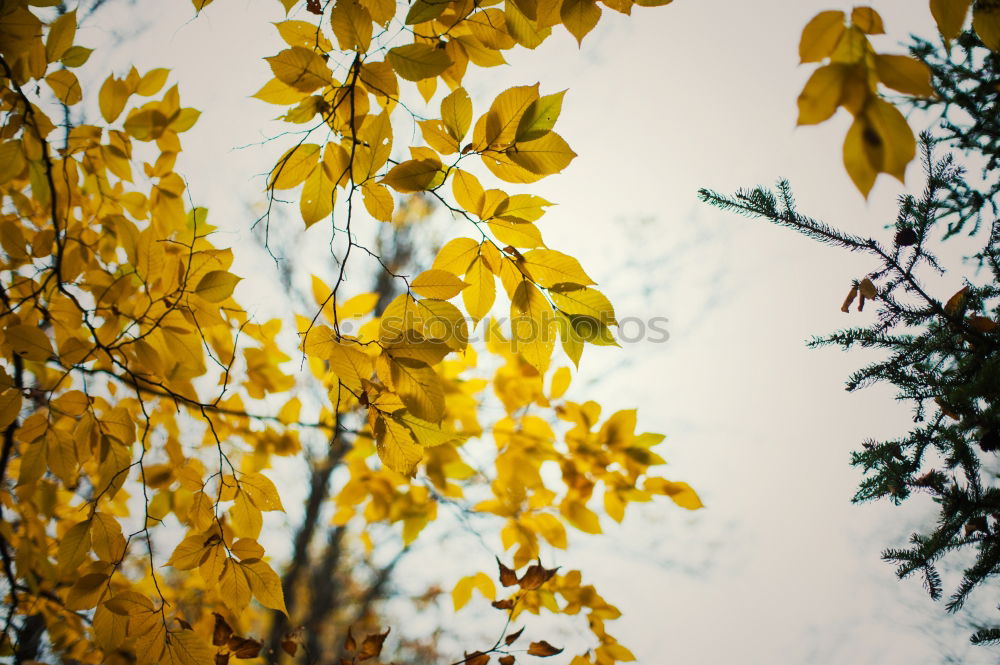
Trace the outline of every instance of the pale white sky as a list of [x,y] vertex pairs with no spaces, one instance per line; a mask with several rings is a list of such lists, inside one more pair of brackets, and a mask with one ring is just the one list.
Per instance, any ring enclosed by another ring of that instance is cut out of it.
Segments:
[[[893,221],[899,184],[882,176],[867,203],[854,190],[840,164],[840,144],[848,122],[842,114],[822,127],[795,129],[795,99],[810,70],[796,66],[800,28],[820,9],[851,7],[841,2],[680,0],[667,7],[636,10],[630,19],[610,12],[580,50],[567,34],[557,34],[538,51],[513,54],[509,68],[468,74],[477,112],[508,85],[540,82],[544,93],[569,88],[557,128],[579,155],[564,175],[542,181],[532,191],[558,203],[540,222],[548,244],[578,257],[624,315],[668,317],[668,343],[625,345],[622,350],[589,348],[569,398],[598,400],[609,409],[639,407],[640,429],[667,433],[668,478],[689,480],[709,507],[694,516],[662,503],[639,512],[601,541],[579,538],[583,548],[558,560],[562,566],[584,568],[626,616],[611,629],[647,665],[931,664],[940,662],[939,641],[961,648],[967,636],[955,632],[914,580],[899,584],[878,555],[883,546],[902,543],[927,507],[851,506],[859,472],[848,466],[849,452],[867,438],[893,437],[908,427],[908,415],[883,388],[848,396],[842,389],[845,376],[871,356],[804,349],[808,337],[866,321],[874,313],[843,315],[838,308],[852,281],[872,268],[872,262],[699,204],[694,194],[703,185],[724,192],[790,177],[803,211],[853,232],[886,237],[881,225]],[[249,242],[247,201],[260,200],[261,174],[282,146],[234,150],[276,131],[265,124],[278,109],[248,98],[269,76],[265,63],[253,60],[280,50],[275,30],[260,19],[279,20],[276,2],[219,0],[189,24],[189,3],[142,4],[142,39],[122,45],[139,67],[173,66],[184,103],[204,110],[177,169],[189,176],[192,195],[233,245]],[[927,3],[896,0],[875,3],[892,35],[876,43],[889,52],[910,30],[929,35]],[[274,293],[254,254],[234,270],[247,277],[237,291],[242,303],[266,313]],[[82,43],[96,46],[107,40],[110,19],[81,32]],[[297,240],[304,257],[322,235],[315,229]],[[964,662],[995,662],[997,653],[976,649]],[[94,54],[120,64],[123,56],[106,47]],[[957,289],[962,276],[949,274],[941,290]],[[909,172],[908,185],[921,188],[918,167]]]

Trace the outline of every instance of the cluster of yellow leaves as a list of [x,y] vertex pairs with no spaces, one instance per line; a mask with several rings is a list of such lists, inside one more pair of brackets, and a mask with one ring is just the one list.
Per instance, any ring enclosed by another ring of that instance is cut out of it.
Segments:
[[[502,65],[506,49],[537,46],[560,24],[581,41],[603,13],[594,0],[512,0],[502,4],[417,1],[396,18],[397,5],[379,0],[306,3],[320,21],[285,20],[275,25],[287,47],[267,60],[273,77],[255,96],[286,108],[282,120],[305,127],[301,141],[287,149],[269,172],[268,191],[299,189],[299,209],[306,228],[332,216],[339,190],[349,209],[357,194],[371,219],[390,222],[411,211],[413,195],[437,200],[472,232],[445,243],[428,269],[403,282],[406,291],[376,313],[377,294],[340,297],[340,282],[313,281],[319,315],[298,320],[302,350],[329,399],[313,422],[302,423],[302,403],[290,394],[298,382],[281,368],[291,357],[278,344],[282,321],[254,322],[237,301],[232,250],[214,247],[205,209],[188,205],[185,181],[174,169],[183,133],[195,126],[200,112],[183,106],[167,69],[107,75],[76,76],[91,50],[76,44],[77,16],[14,0],[0,8],[0,270],[0,426],[4,431],[1,545],[13,562],[18,590],[8,598],[11,611],[42,614],[53,649],[79,662],[202,663],[212,659],[256,657],[261,643],[233,632],[255,606],[286,611],[280,578],[265,556],[264,513],[284,510],[278,490],[265,473],[273,455],[297,454],[301,426],[336,434],[341,414],[364,414],[343,460],[347,480],[335,497],[334,523],[400,523],[403,543],[411,543],[436,516],[439,499],[467,500],[466,493],[494,493],[474,508],[506,519],[501,538],[518,568],[540,555],[540,544],[566,548],[566,524],[596,534],[600,518],[587,504],[597,490],[610,517],[621,521],[626,504],[665,494],[687,509],[701,506],[688,486],[647,475],[657,435],[634,435],[634,411],[615,414],[593,432],[601,408],[592,402],[555,404],[570,386],[569,368],[555,370],[543,391],[558,336],[565,354],[578,364],[584,344],[614,345],[615,309],[575,258],[545,246],[538,223],[551,203],[538,195],[484,187],[481,176],[523,186],[559,172],[576,156],[555,128],[565,93],[541,95],[537,84],[502,90],[478,117],[462,81],[468,67]],[[618,613],[571,575],[555,578],[564,607],[546,600],[530,569],[522,579],[523,607],[574,614],[586,606],[604,651],[598,663],[627,659],[601,627]],[[440,117],[418,120],[423,142],[399,160],[393,140],[402,86],[413,84],[426,101],[434,99],[439,80],[450,89],[436,104]],[[487,379],[476,376],[478,350],[469,345],[470,321],[488,333],[487,351],[503,360],[491,383],[508,416],[485,427],[479,422]],[[47,113],[60,104],[97,109],[93,123],[68,126],[64,138]],[[464,448],[490,429],[498,446],[493,469],[474,469]],[[490,316],[501,293],[509,299],[509,334]],[[559,486],[545,487],[539,470],[548,461],[563,468]],[[621,13],[665,2],[614,0],[604,5]],[[378,656],[382,642],[369,635],[354,658]],[[528,653],[543,656],[559,652],[541,640]],[[388,33],[392,22],[405,24],[405,44]],[[265,398],[276,394],[283,404],[273,415]],[[359,324],[352,335],[341,328],[348,320]],[[551,427],[561,417],[565,438]]]
[[[201,663],[212,658],[203,628],[211,612],[186,604],[193,588],[160,566],[201,573],[196,588],[206,608],[225,605],[236,615],[255,597],[264,606],[283,609],[280,583],[258,543],[263,512],[283,509],[275,487],[261,471],[268,459],[253,452],[291,454],[298,450],[296,432],[263,431],[247,413],[243,400],[290,389],[295,381],[278,368],[286,359],[273,340],[281,322],[253,323],[232,297],[239,278],[230,272],[233,251],[212,246],[206,210],[185,205],[185,182],[173,169],[181,144],[179,135],[193,127],[200,113],[181,105],[177,85],[162,92],[170,75],[164,68],[109,77],[89,96],[71,69],[85,65],[91,50],[74,43],[78,19],[72,10],[45,23],[25,2],[7,2],[0,17],[0,239],[3,287],[0,293],[0,425],[4,429],[2,546],[23,589],[5,599],[12,611],[41,613],[53,648],[80,662],[99,662],[116,653],[140,663]],[[100,124],[74,124],[61,137],[42,102],[28,96],[44,80],[56,101],[71,106],[87,100],[100,110]],[[168,519],[189,530],[169,559],[170,537],[158,528]],[[4,635],[0,649],[10,651],[9,635]]]
[[[842,106],[855,117],[845,139],[843,149],[844,166],[857,188],[867,197],[879,173],[887,173],[903,181],[906,167],[915,156],[915,142],[912,130],[898,109],[879,95],[879,83],[899,93],[917,97],[934,96],[930,71],[925,64],[909,56],[876,53],[868,37],[885,33],[882,17],[871,7],[854,7],[850,14],[837,10],[821,11],[804,27],[799,47],[800,62],[804,63],[823,62],[811,75],[798,99],[798,125],[824,123]],[[972,0],[930,0],[931,11],[944,39],[953,39],[961,32]],[[993,50],[1000,50],[1000,6],[993,2],[979,2],[975,5],[973,26],[984,43]]]

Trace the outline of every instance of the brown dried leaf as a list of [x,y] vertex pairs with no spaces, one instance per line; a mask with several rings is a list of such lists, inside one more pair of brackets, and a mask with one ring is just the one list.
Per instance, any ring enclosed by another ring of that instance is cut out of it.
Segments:
[[510,654],[499,657],[499,661],[500,665],[513,665],[515,661],[515,656]]
[[853,286],[842,304],[841,311],[845,313],[849,312],[850,308],[858,294],[859,290],[857,286]]
[[344,643],[344,650],[349,651],[353,651],[357,650],[357,644],[355,639],[353,636],[351,628],[349,628],[347,636]]
[[968,292],[968,287],[966,286],[954,294],[947,302],[944,308],[947,313],[953,315],[960,311],[964,305],[966,296]]
[[563,649],[554,647],[545,640],[531,643],[528,650],[528,654],[541,657],[547,657],[559,654],[563,651]]
[[523,632],[524,628],[522,627],[521,629],[514,633],[508,635],[504,638],[504,642],[508,647],[515,642],[520,636]]
[[357,655],[357,660],[365,660],[380,655],[383,647],[383,644],[391,629],[388,629],[383,633],[368,634],[362,643]]
[[465,665],[485,665],[489,662],[490,656],[480,651],[476,651],[471,653],[466,652],[465,654],[464,661]]
[[497,558],[497,562],[499,567],[499,580],[504,587],[512,586],[518,583],[516,572],[506,566]]
[[876,299],[877,295],[877,290],[873,282],[868,278],[866,278],[860,282],[859,289],[862,296],[867,299],[872,300]]
[[546,582],[556,573],[557,569],[546,569],[538,564],[532,564],[525,572],[518,582],[521,588],[525,590],[532,590],[540,588]]
[[229,640],[229,647],[235,657],[243,659],[256,658],[259,654],[262,647],[262,643],[254,639],[235,636]]
[[493,601],[491,604],[494,608],[502,610],[509,610],[513,609],[514,605],[513,599],[503,599],[505,600]]
[[1000,324],[986,317],[976,316],[970,316],[968,319],[969,325],[978,332],[985,333],[995,330]]
[[215,646],[220,646],[226,644],[233,635],[233,630],[221,615],[217,613],[213,613],[215,618],[215,623],[213,631],[212,644]]

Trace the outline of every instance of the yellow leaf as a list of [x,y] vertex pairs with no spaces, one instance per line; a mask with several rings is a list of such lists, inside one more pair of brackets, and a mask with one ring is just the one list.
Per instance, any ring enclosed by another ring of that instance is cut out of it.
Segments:
[[[215,655],[203,639],[192,630],[181,630],[167,633],[165,640],[164,660],[162,665],[204,665],[213,661]],[[194,0],[199,2],[204,0]]]
[[531,103],[521,117],[518,124],[515,137],[515,142],[522,142],[540,138],[551,131],[561,111],[562,101],[565,91],[549,95],[543,96]]
[[496,597],[496,589],[493,580],[483,572],[479,572],[474,575],[463,577],[455,586],[452,592],[454,610],[458,611],[470,600],[473,589],[478,589],[483,596],[489,600],[494,600]]
[[74,68],[79,67],[86,63],[93,49],[80,46],[71,46],[64,54],[60,62],[66,67]]
[[576,288],[572,286],[554,288],[550,290],[550,296],[557,307],[568,315],[584,315],[598,320],[607,325],[617,325],[614,309],[610,301],[599,290],[588,288]]
[[980,0],[974,4],[973,13],[973,27],[983,44],[995,52],[1000,52],[1000,3],[995,0]]
[[453,173],[452,190],[457,203],[468,212],[475,215],[481,215],[484,197],[484,189],[475,176],[465,171],[456,169]]
[[391,380],[395,391],[411,413],[420,419],[439,424],[444,414],[445,401],[441,381],[436,372],[424,362],[410,358],[392,358],[390,362]]
[[391,105],[399,95],[398,80],[390,64],[381,60],[373,62],[367,62],[362,65],[359,77],[363,85],[374,95],[378,98],[380,103],[384,106]]
[[531,282],[524,279],[516,289],[511,301],[511,313],[512,345],[515,351],[519,353],[542,374],[547,369],[557,333],[554,313],[542,294]]
[[448,271],[439,269],[432,269],[423,272],[410,282],[411,289],[423,297],[441,300],[446,300],[454,297],[469,285]]
[[[560,333],[564,339],[570,337],[581,342],[586,342],[600,346],[618,346],[616,341],[608,326],[604,322],[586,315],[570,315],[559,318]],[[564,325],[569,325],[569,330],[561,330]]]
[[10,388],[0,393],[0,429],[5,429],[16,420],[19,414],[22,402],[22,397],[20,391],[14,388]]
[[390,186],[402,193],[407,193],[421,191],[432,188],[443,174],[441,170],[441,161],[433,159],[411,159],[396,165],[384,176],[380,182]]
[[186,131],[192,128],[202,113],[198,110],[190,107],[181,109],[173,117],[168,124],[168,128],[178,133]]
[[425,141],[434,150],[443,155],[453,154],[459,151],[461,146],[445,129],[443,123],[439,120],[425,120],[418,123]]
[[881,17],[875,10],[870,7],[854,7],[851,16],[851,23],[866,34],[884,34],[884,25]]
[[20,140],[11,140],[0,144],[0,185],[5,184],[22,173],[26,164]]
[[45,79],[58,99],[67,105],[72,105],[78,103],[82,98],[82,90],[79,82],[75,74],[68,70],[64,69],[50,73]]
[[275,189],[291,189],[303,182],[313,171],[319,159],[319,145],[307,143],[292,147],[280,158],[271,172],[269,187]]
[[324,52],[332,51],[332,45],[323,33],[321,27],[313,23],[299,20],[286,20],[274,24],[283,40],[290,46],[297,46],[310,49],[317,48]]
[[797,101],[799,112],[797,124],[802,125],[817,124],[830,118],[836,111],[841,102],[849,66],[842,63],[834,63],[817,68],[810,77],[799,96]]
[[[231,522],[234,533],[241,537],[256,539],[259,535],[263,524],[261,510],[254,505],[245,491],[241,490],[237,491],[233,505],[230,510]],[[202,556],[207,556],[207,550]]]
[[556,310],[556,315],[557,325],[562,347],[567,356],[573,361],[575,366],[579,367],[579,361],[582,355],[584,344],[583,339],[578,336],[574,330],[571,317],[559,310]]
[[81,415],[87,410],[91,403],[90,399],[83,391],[75,390],[65,393],[49,403],[51,408],[66,415],[75,417]]
[[266,58],[276,78],[291,87],[303,93],[309,93],[332,84],[332,73],[324,60],[312,50],[301,47],[294,47],[284,50],[274,56]]
[[251,591],[244,566],[234,560],[230,559],[225,562],[222,574],[220,578],[220,595],[223,601],[234,613],[239,614],[244,610],[251,600]]
[[264,85],[253,97],[268,103],[279,105],[287,105],[296,103],[303,99],[308,93],[296,89],[286,84],[277,78],[274,78]]
[[437,270],[447,271],[457,276],[465,275],[474,259],[478,256],[479,246],[473,239],[462,237],[451,239],[439,250],[434,260],[432,267]]
[[491,270],[486,266],[482,257],[477,257],[469,268],[466,276],[469,286],[462,293],[464,303],[467,311],[476,323],[481,320],[490,310],[495,300],[496,292],[495,278]]
[[361,53],[368,51],[371,43],[373,29],[372,18],[367,8],[355,0],[339,0],[334,5],[330,13],[331,26],[341,50],[354,51]]
[[327,355],[332,371],[344,380],[357,381],[370,378],[373,368],[371,357],[354,347],[332,341],[327,350]]
[[157,108],[149,107],[130,111],[124,125],[125,131],[134,138],[143,141],[149,141],[158,139],[168,127],[169,118]]
[[15,353],[23,358],[30,360],[45,361],[51,357],[53,352],[49,338],[41,329],[35,326],[17,324],[7,328],[5,332],[7,342]]
[[46,59],[51,63],[60,60],[66,52],[73,44],[77,26],[75,8],[58,17],[50,24],[45,46]]
[[916,96],[930,97],[934,95],[934,90],[931,84],[931,73],[926,64],[909,56],[895,55],[883,55],[875,54],[875,63],[879,79],[887,86],[901,92]]
[[972,0],[930,0],[930,9],[941,35],[947,40],[956,39],[960,33],[965,22]]
[[313,224],[326,218],[332,213],[334,193],[333,183],[326,176],[324,170],[320,167],[315,167],[311,173],[306,179],[300,196],[300,212],[307,229]]
[[516,43],[515,39],[509,34],[506,28],[506,16],[502,10],[494,8],[488,8],[468,15],[464,23],[470,30],[473,36],[485,49],[497,51],[511,49]]
[[473,142],[477,149],[483,149],[489,146],[497,146],[504,147],[514,142],[520,119],[531,104],[538,99],[538,84],[531,86],[515,86],[504,91],[496,97],[488,112],[477,121],[473,137]]
[[437,0],[415,0],[413,1],[403,23],[407,25],[412,25],[432,20],[441,14],[448,5],[448,3]]
[[399,76],[410,81],[417,81],[437,76],[450,67],[452,63],[445,50],[421,43],[415,43],[393,48],[387,53],[387,60]]
[[206,301],[214,303],[220,303],[231,297],[236,285],[243,279],[223,270],[217,270],[206,273],[199,281],[198,285],[195,289],[195,293]]
[[844,32],[845,28],[844,24],[846,17],[843,11],[836,10],[822,11],[808,22],[803,30],[799,46],[800,63],[818,62],[831,55]]
[[91,520],[86,520],[70,527],[59,542],[57,560],[60,574],[65,575],[70,573],[79,567],[85,560],[91,548]]
[[700,509],[704,506],[697,494],[686,482],[673,482],[660,478],[653,478],[648,478],[645,485],[645,489],[654,493],[667,495],[680,507],[690,510]]
[[108,124],[112,123],[121,113],[125,105],[130,94],[125,82],[115,78],[110,75],[103,83],[99,93],[99,106],[102,116]]
[[455,432],[445,430],[439,425],[421,419],[408,412],[401,412],[391,418],[402,424],[408,429],[417,443],[426,448],[438,446],[451,443],[458,444],[464,441],[466,437]]
[[241,560],[252,559],[258,559],[263,557],[265,553],[264,548],[258,544],[255,540],[243,538],[238,540],[230,547],[230,551]]
[[471,124],[473,110],[471,100],[464,88],[458,87],[441,100],[441,120],[448,134],[458,142],[462,141],[468,131]]
[[251,472],[243,475],[239,481],[241,490],[246,493],[255,506],[263,511],[284,511],[276,486],[268,477],[258,472]]
[[394,420],[380,417],[376,420],[374,431],[376,439],[376,449],[379,457],[388,468],[407,476],[412,476],[417,465],[422,460],[424,453],[423,448],[413,440],[413,436],[409,429]]
[[569,386],[571,381],[571,373],[568,367],[559,367],[554,373],[551,381],[550,398],[555,399],[559,398],[565,393]]
[[373,311],[378,303],[379,297],[378,293],[363,293],[349,299],[345,302],[337,305],[337,310],[340,320],[365,316]]
[[582,45],[582,40],[599,22],[602,12],[594,0],[563,0],[560,11],[560,16],[565,27],[577,40],[579,45]]
[[101,598],[108,590],[108,575],[101,573],[89,573],[76,578],[66,597],[66,608],[70,610],[79,611],[92,609],[99,603]]
[[518,248],[530,248],[543,246],[544,243],[539,229],[533,223],[516,223],[501,219],[493,219],[488,222],[489,227],[501,244],[508,245]]
[[169,70],[164,68],[156,68],[149,71],[142,77],[136,90],[136,93],[142,96],[151,96],[160,91],[165,84],[169,74]]
[[893,105],[874,97],[866,106],[863,113],[856,117],[845,139],[844,148],[844,162],[848,172],[855,184],[866,197],[874,183],[877,173],[885,172],[903,181],[906,166],[915,156],[915,142],[912,132],[901,113]]
[[534,249],[524,254],[524,266],[534,281],[543,287],[548,288],[565,284],[573,284],[584,286],[596,283],[583,271],[579,263],[575,258],[558,251],[545,249]]
[[515,148],[508,151],[507,155],[512,162],[534,174],[541,175],[549,175],[560,172],[577,156],[557,133],[551,131],[537,139],[517,144]]
[[560,510],[572,526],[583,532],[593,534],[598,534],[602,532],[600,522],[598,516],[581,502],[577,500],[567,499],[560,505]]
[[203,532],[186,536],[176,547],[164,565],[171,566],[180,570],[190,570],[199,566],[209,547],[218,541],[218,536],[210,533],[207,535]]
[[394,199],[387,187],[369,181],[362,184],[362,190],[363,200],[365,207],[369,213],[374,219],[385,222],[391,222],[394,210]]
[[505,0],[505,22],[508,33],[522,46],[529,49],[533,49],[540,45],[551,33],[551,27],[541,27],[534,18],[530,18],[511,0]]
[[96,512],[93,517],[91,528],[91,537],[93,549],[98,558],[106,562],[113,563],[117,562],[123,557],[126,547],[126,541],[123,535],[121,527],[117,520],[112,516],[104,513]]

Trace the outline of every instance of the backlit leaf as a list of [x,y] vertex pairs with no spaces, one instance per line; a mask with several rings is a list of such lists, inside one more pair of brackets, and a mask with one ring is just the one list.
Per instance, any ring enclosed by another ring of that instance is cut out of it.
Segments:
[[884,55],[876,54],[875,59],[878,76],[882,83],[900,92],[916,96],[929,97],[935,95],[931,82],[931,73],[926,64],[909,56],[895,55]]
[[577,40],[578,44],[582,45],[582,40],[598,23],[602,13],[600,8],[594,0],[563,0],[560,11],[560,15],[563,23],[567,29]]
[[301,47],[294,47],[284,50],[274,56],[266,58],[276,78],[287,85],[303,93],[310,93],[332,83],[332,73],[324,60],[312,50]]
[[421,43],[415,43],[393,48],[387,53],[387,59],[399,76],[407,80],[416,81],[437,76],[450,67],[452,63],[445,50]]
[[590,285],[595,283],[583,270],[579,263],[575,258],[558,251],[545,249],[535,249],[524,253],[524,266],[534,280],[541,286],[547,288],[562,284],[574,284],[582,286]]
[[447,270],[432,269],[423,272],[411,281],[410,285],[413,291],[424,297],[443,300],[453,298],[469,285]]
[[236,286],[242,278],[236,276],[224,270],[217,270],[206,273],[199,281],[195,289],[195,293],[209,302],[216,303],[223,302],[231,296]]
[[821,12],[808,22],[803,30],[799,46],[800,63],[818,62],[831,55],[844,32],[845,27],[844,23],[846,17],[843,11],[835,10],[830,10]]
[[960,33],[965,22],[972,0],[930,0],[930,9],[940,33],[945,39],[950,40],[957,38]]

